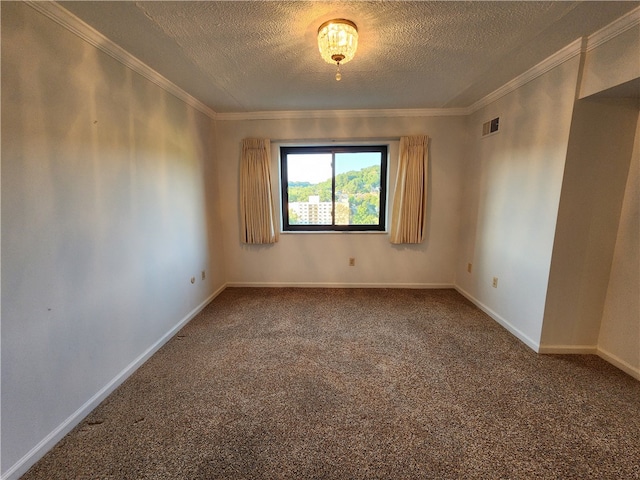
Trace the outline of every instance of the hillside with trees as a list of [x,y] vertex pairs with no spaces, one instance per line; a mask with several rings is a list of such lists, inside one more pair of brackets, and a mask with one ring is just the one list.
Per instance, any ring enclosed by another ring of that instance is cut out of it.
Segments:
[[[335,202],[340,203],[348,201],[349,209],[349,223],[353,225],[377,225],[379,220],[380,172],[380,166],[371,166],[358,171],[351,171],[336,175],[336,195]],[[332,202],[331,179],[317,184],[311,184],[307,182],[289,182],[288,193],[288,199],[289,203],[298,202],[308,202],[310,196],[319,196],[321,202]]]

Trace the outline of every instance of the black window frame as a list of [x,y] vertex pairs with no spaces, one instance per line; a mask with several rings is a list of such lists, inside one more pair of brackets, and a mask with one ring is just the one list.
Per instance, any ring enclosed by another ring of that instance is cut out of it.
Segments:
[[[347,232],[386,232],[386,213],[388,189],[387,184],[388,156],[389,146],[382,144],[374,145],[337,145],[315,146],[280,146],[280,155],[281,205],[282,223],[282,232],[320,232],[324,231]],[[381,154],[380,177],[380,196],[378,225],[335,225],[335,153],[357,153],[361,152],[376,152]],[[332,201],[333,205],[332,212],[332,224],[319,225],[315,224],[289,224],[289,214],[287,164],[287,155],[292,154],[312,154],[314,153],[332,154]]]

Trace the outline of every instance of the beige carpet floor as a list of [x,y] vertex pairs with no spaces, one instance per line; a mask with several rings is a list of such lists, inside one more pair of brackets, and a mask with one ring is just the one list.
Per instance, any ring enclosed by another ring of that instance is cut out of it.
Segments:
[[563,479],[640,479],[640,383],[594,355],[539,356],[453,290],[279,289],[236,289],[227,289],[109,397],[28,472],[22,479]]

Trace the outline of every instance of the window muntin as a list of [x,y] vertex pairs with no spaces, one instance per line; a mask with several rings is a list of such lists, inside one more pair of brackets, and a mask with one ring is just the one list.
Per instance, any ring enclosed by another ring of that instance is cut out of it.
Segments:
[[282,218],[284,231],[385,231],[386,196],[387,154],[387,145],[371,146],[281,147]]

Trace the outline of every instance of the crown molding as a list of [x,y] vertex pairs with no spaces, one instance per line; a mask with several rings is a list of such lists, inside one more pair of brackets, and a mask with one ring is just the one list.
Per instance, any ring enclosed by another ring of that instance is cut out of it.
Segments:
[[573,42],[515,78],[496,90],[477,101],[469,107],[470,114],[490,104],[502,97],[541,76],[549,71],[574,57],[579,55],[584,49],[584,38],[579,38]]
[[633,10],[586,38],[581,37],[496,90],[467,107],[455,108],[331,110],[262,111],[246,112],[216,112],[199,100],[189,94],[74,15],[54,1],[35,1],[29,0],[25,3],[95,47],[106,53],[121,63],[212,119],[225,121],[333,118],[394,117],[419,117],[464,116],[474,113],[583,52],[591,50],[630,29],[640,24],[640,7]]
[[189,94],[144,63],[74,15],[56,2],[52,1],[26,1],[25,3],[93,46],[97,48],[166,91],[207,116],[215,120],[217,113],[199,100]]
[[640,7],[638,7],[631,11],[589,36],[587,41],[586,52],[590,51],[605,43],[611,39],[640,24]]
[[471,105],[468,109],[470,113],[477,111],[547,72],[577,55],[591,50],[632,28],[640,24],[640,6],[631,11],[589,36],[578,39],[496,90]]
[[268,120],[289,119],[342,118],[383,117],[423,117],[446,116],[464,116],[470,113],[468,108],[429,108],[425,109],[383,109],[337,110],[311,110],[289,111],[271,111],[241,112],[217,113],[216,120]]

